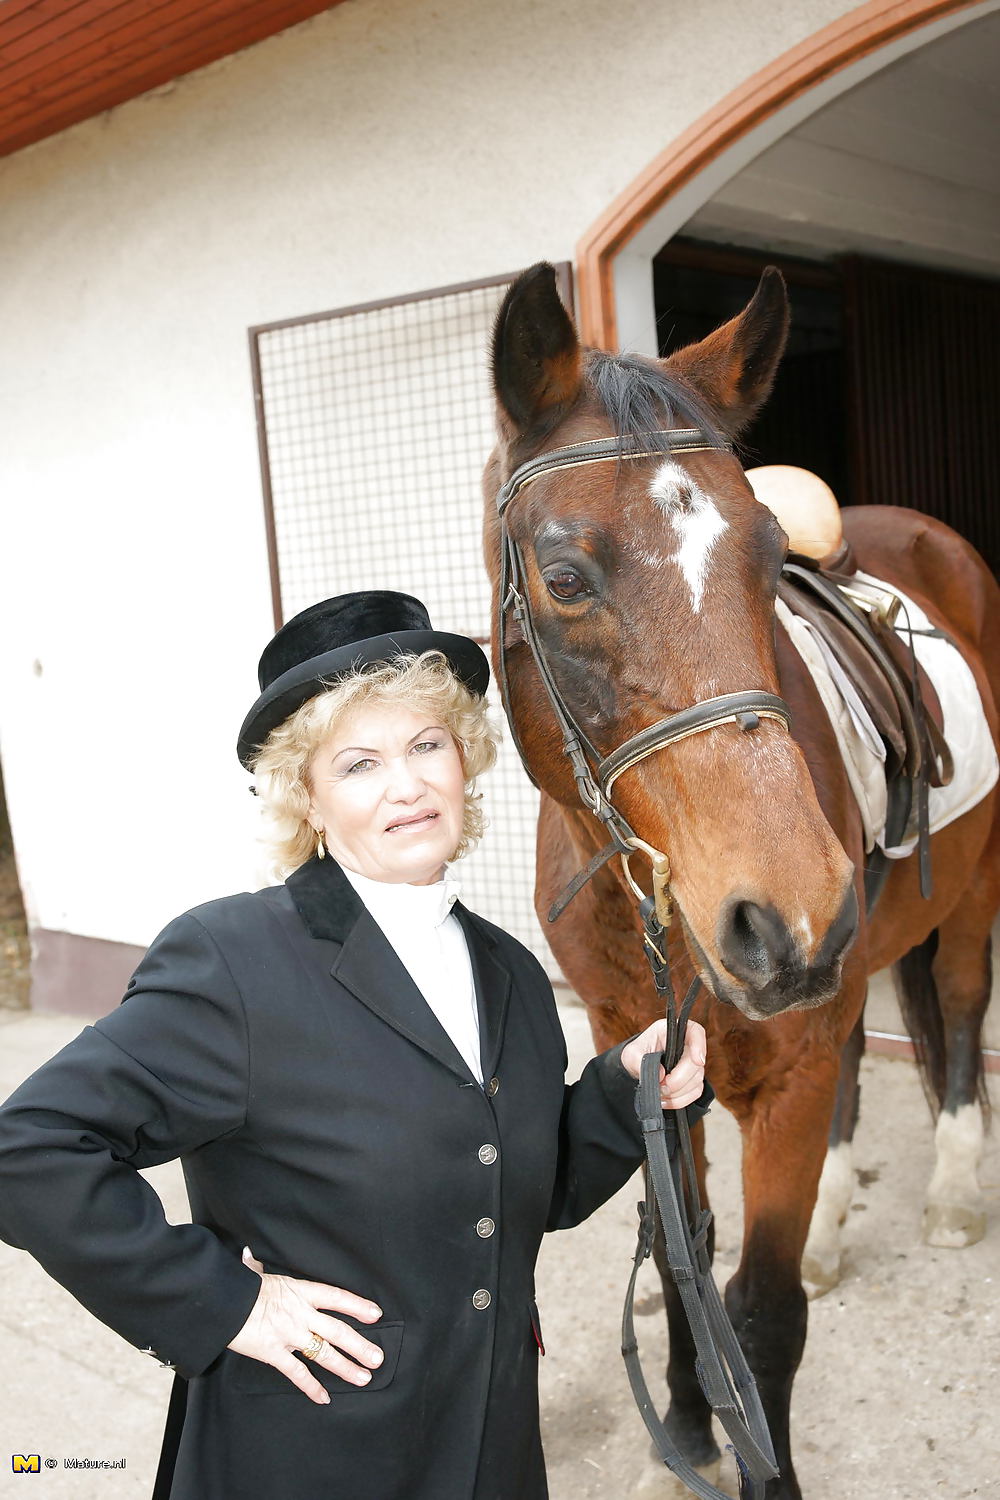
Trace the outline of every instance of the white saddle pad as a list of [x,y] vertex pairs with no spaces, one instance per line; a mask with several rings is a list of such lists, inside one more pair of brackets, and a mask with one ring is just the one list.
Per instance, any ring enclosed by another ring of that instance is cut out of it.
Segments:
[[[1000,764],[973,673],[957,648],[939,637],[914,633],[913,640],[916,657],[933,684],[941,704],[945,738],[954,759],[954,779],[946,787],[930,787],[928,796],[930,830],[933,834],[970,810],[992,790],[1000,774]],[[885,847],[886,791],[884,746],[864,705],[826,644],[803,619],[793,615],[781,600],[776,601],[777,616],[813,677],[838,739],[847,775],[861,815],[867,853],[878,843],[889,858],[903,858],[917,846],[915,837],[898,846]],[[908,631],[927,631],[934,627],[922,609],[898,589],[860,571],[856,576],[898,596],[902,603],[895,627],[905,645],[909,643]]]

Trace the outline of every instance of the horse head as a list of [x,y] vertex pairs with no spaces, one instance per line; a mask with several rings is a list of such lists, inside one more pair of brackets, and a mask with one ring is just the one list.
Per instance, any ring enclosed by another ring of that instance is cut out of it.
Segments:
[[[495,502],[500,487],[523,462],[567,445],[615,437],[646,455],[547,469],[516,495],[504,517],[523,563],[522,587],[557,690],[593,748],[603,758],[644,728],[703,700],[748,690],[779,694],[773,600],[788,541],[771,512],[757,501],[729,444],[763,405],[788,336],[788,303],[781,274],[767,269],[748,307],[709,336],[661,361],[584,349],[558,294],[550,265],[527,270],[511,287],[497,315],[492,356],[498,440],[484,475],[486,510],[484,545],[498,613],[500,523]],[[754,1020],[825,1002],[837,991],[844,955],[858,927],[853,867],[820,808],[802,750],[782,721],[761,718],[754,727],[730,722],[667,745],[619,774],[609,798],[640,837],[669,855],[673,891],[690,953],[708,987]],[[581,803],[550,702],[521,628],[509,612],[503,617],[510,714],[530,769],[544,793],[569,810]],[[699,451],[673,451],[657,431],[700,427],[710,444]]]

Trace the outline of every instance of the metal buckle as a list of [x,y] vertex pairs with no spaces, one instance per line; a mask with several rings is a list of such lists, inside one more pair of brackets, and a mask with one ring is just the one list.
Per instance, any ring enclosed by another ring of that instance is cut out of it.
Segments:
[[901,607],[901,600],[895,593],[888,589],[879,588],[862,580],[855,580],[850,583],[837,584],[839,591],[860,609],[873,616],[887,627],[893,626]]
[[[635,850],[641,850],[651,861],[654,904],[658,921],[665,931],[672,921],[673,912],[669,889],[670,867],[668,855],[633,834],[624,840]],[[645,899],[645,895],[632,876],[629,865],[630,854],[621,854],[623,869],[630,886],[640,902]]]

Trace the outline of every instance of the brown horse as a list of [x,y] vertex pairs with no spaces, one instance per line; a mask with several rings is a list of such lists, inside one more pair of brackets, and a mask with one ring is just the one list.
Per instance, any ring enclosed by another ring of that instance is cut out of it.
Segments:
[[[787,540],[771,513],[755,500],[736,456],[720,448],[546,471],[513,500],[506,520],[523,556],[531,611],[560,694],[601,756],[668,714],[717,695],[751,689],[780,694],[792,709],[792,732],[770,719],[748,734],[734,723],[685,739],[640,761],[617,780],[611,798],[640,836],[669,855],[679,921],[670,931],[670,957],[679,989],[696,968],[710,992],[699,1015],[709,1031],[709,1075],[722,1104],[736,1115],[743,1135],[745,1228],[741,1262],[726,1291],[727,1306],[759,1385],[782,1473],[767,1489],[770,1500],[799,1498],[789,1441],[789,1396],[805,1340],[807,1303],[799,1273],[829,1141],[834,1148],[817,1254],[829,1281],[838,1257],[831,1235],[844,1204],[844,1152],[853,1128],[867,975],[891,963],[900,967],[938,1103],[938,1165],[930,1191],[925,1232],[961,1244],[983,1232],[976,1168],[980,1146],[981,1024],[990,989],[989,933],[1000,899],[1000,840],[995,793],[932,838],[934,896],[922,900],[914,859],[895,864],[870,922],[863,915],[861,824],[826,713],[812,680],[775,619],[774,598]],[[661,362],[582,349],[546,265],[518,278],[499,311],[492,354],[499,440],[486,468],[484,546],[498,611],[498,488],[524,460],[579,441],[694,426],[732,439],[766,400],[785,341],[789,314],[783,280],[769,269],[745,311],[704,340]],[[648,1024],[656,1010],[632,895],[618,859],[600,869],[553,926],[544,921],[552,901],[607,840],[603,828],[582,805],[533,659],[515,621],[506,615],[510,716],[540,790],[535,907],[561,968],[588,1008],[596,1047],[604,1049]],[[913,511],[877,508],[846,511],[844,526],[862,568],[903,590],[960,644],[975,674],[995,738],[1000,697],[1000,592],[982,560],[950,529]],[[689,1462],[705,1466],[718,1456],[708,1408],[694,1375],[691,1339],[660,1257],[670,1332],[668,1427]]]

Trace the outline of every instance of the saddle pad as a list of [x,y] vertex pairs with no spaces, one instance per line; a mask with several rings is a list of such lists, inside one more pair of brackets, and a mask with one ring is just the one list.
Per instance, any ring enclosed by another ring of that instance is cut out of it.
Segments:
[[[912,628],[915,654],[938,694],[943,714],[944,735],[955,761],[955,774],[948,786],[928,788],[930,833],[935,833],[970,810],[992,790],[1000,774],[1000,764],[973,673],[956,647],[942,637],[918,633],[935,628],[921,608],[900,590],[859,570],[856,577],[897,595],[903,604],[896,622],[896,632],[907,647]],[[810,672],[835,730],[849,782],[862,818],[866,853],[878,844],[889,858],[904,858],[916,848],[916,837],[893,847],[884,846],[886,806],[885,751],[872,720],[823,641],[778,600],[777,616]]]

